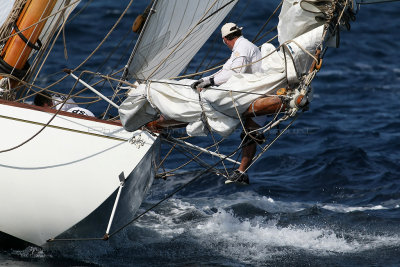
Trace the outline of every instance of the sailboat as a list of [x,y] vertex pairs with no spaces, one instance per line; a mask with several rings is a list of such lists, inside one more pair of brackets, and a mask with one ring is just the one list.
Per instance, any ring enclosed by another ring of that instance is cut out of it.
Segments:
[[[185,127],[188,136],[199,136],[216,133],[225,139],[241,124],[243,117],[267,114],[273,115],[271,122],[261,128],[264,133],[291,119],[287,127],[293,123],[299,112],[306,110],[312,99],[311,82],[321,67],[323,56],[328,46],[339,46],[339,29],[349,29],[349,22],[355,19],[357,4],[352,1],[315,0],[283,1],[279,18],[278,30],[279,46],[275,47],[267,42],[261,46],[263,70],[260,74],[236,74],[221,88],[210,88],[199,93],[190,88],[191,78],[206,72],[183,76],[179,76],[191,60],[236,4],[238,0],[152,0],[143,14],[136,19],[132,29],[140,34],[125,66],[115,73],[107,74],[82,69],[83,63],[68,71],[58,82],[71,78],[76,82],[67,93],[63,92],[55,106],[73,104],[72,97],[86,99],[89,89],[97,101],[104,100],[104,112],[96,118],[72,113],[55,108],[35,106],[24,101],[45,90],[60,94],[55,83],[42,87],[38,85],[39,74],[57,38],[61,35],[71,13],[80,1],[66,0],[5,0],[0,5],[1,78],[0,123],[2,127],[0,150],[0,239],[2,244],[47,246],[56,240],[107,240],[110,235],[131,221],[152,183],[160,164],[160,140],[164,138],[183,146],[216,156],[220,161],[236,162],[230,157],[159,133],[174,127]],[[106,83],[110,84],[111,97],[104,95],[94,87]],[[276,139],[264,146],[256,161]],[[118,110],[119,116],[108,116],[108,112]],[[124,17],[131,1],[115,25]],[[85,81],[88,74],[95,82]],[[85,88],[76,93],[78,84]]]
[[[49,107],[36,106],[23,101],[45,90],[56,91],[57,85],[49,85],[44,88],[37,85],[40,71],[47,58],[56,38],[60,36],[71,13],[80,1],[62,0],[55,1],[29,0],[9,0],[0,2],[1,50],[1,62],[0,75],[1,79],[0,122],[2,126],[0,153],[0,213],[0,238],[2,247],[19,247],[29,245],[46,246],[48,240],[73,236],[100,237],[105,236],[119,227],[135,214],[153,181],[157,167],[159,155],[159,139],[157,135],[139,129],[133,132],[126,131],[118,120],[89,117]],[[164,78],[178,75],[237,2],[236,1],[153,1],[149,5],[147,17],[140,26],[141,33],[123,72],[117,80],[120,88],[126,81],[146,77],[146,72],[152,72],[154,78]],[[118,106],[112,100],[119,96],[106,97],[77,76],[78,68],[74,68],[64,78],[74,77],[87,88],[92,89],[96,97],[105,100],[104,111]],[[174,46],[190,29],[194,29],[196,38],[189,43],[191,50],[174,52]],[[64,92],[62,101],[54,104],[68,105],[72,95],[75,99],[80,96],[72,89],[69,94]],[[178,64],[159,60],[167,53],[172,53],[177,58],[185,57]],[[199,29],[195,24],[216,12]],[[189,21],[187,10],[192,10]],[[162,64],[158,69],[153,66]],[[191,8],[195,3],[196,9]]]

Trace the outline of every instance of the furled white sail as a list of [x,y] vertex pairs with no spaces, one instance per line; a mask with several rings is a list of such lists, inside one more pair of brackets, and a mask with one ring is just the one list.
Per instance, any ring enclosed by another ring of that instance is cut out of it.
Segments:
[[8,16],[11,11],[14,4],[15,0],[1,0],[0,3],[0,28],[6,20]]
[[128,79],[155,79],[170,78],[178,75],[189,62],[219,25],[228,13],[236,4],[237,0],[158,0],[154,9],[155,13],[151,15],[140,41],[137,46],[129,68]]

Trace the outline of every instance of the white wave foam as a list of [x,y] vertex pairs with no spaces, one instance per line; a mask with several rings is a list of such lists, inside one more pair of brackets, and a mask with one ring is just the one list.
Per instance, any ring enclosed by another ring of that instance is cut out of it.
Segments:
[[29,246],[23,250],[16,250],[12,251],[12,254],[21,258],[40,259],[49,258],[53,257],[49,254],[46,254],[44,250],[42,248]]
[[[262,263],[277,257],[283,257],[297,253],[307,253],[325,256],[335,255],[343,253],[358,253],[388,246],[400,246],[400,235],[391,233],[383,233],[375,234],[337,227],[323,226],[308,226],[306,221],[304,225],[279,225],[279,214],[285,213],[289,214],[298,212],[316,205],[315,203],[293,202],[285,202],[261,195],[249,190],[216,197],[201,197],[181,199],[171,199],[165,202],[164,208],[153,211],[147,215],[140,222],[140,226],[156,233],[144,242],[155,242],[168,243],[175,239],[193,244],[215,252],[215,254],[243,263],[253,264],[257,262]],[[346,213],[353,211],[382,210],[391,208],[398,204],[398,200],[380,205],[360,207],[353,207],[337,204],[319,204],[318,207],[329,210]],[[250,214],[247,219],[243,212],[247,204],[259,209],[260,212]],[[263,210],[267,216],[253,216],[262,214]],[[237,210],[242,215],[235,216]]]
[[204,209],[210,206],[221,208],[225,208],[237,204],[245,203],[249,203],[254,206],[261,209],[265,210],[271,213],[278,212],[297,212],[309,207],[310,205],[298,202],[283,202],[274,200],[270,197],[257,194],[252,191],[245,191],[241,192],[237,192],[223,198],[214,198],[210,204],[209,197],[203,200],[196,199],[196,207],[201,207]]
[[372,206],[360,207],[353,207],[342,205],[336,204],[338,205],[323,205],[321,208],[332,211],[337,212],[343,213],[347,213],[357,211],[378,210],[383,210],[390,209],[381,205]]
[[[287,254],[289,250],[299,250],[320,255],[329,255],[339,253],[356,253],[375,248],[400,244],[400,235],[376,235],[362,233],[350,230],[338,231],[327,228],[302,225],[291,225],[283,227],[278,224],[278,220],[259,216],[251,219],[244,220],[235,216],[229,207],[238,203],[248,202],[267,211],[274,210],[290,210],[294,212],[310,206],[299,203],[283,203],[267,197],[241,192],[243,193],[235,193],[235,198],[224,199],[220,198],[214,199],[196,199],[196,205],[180,200],[172,199],[168,201],[168,209],[151,213],[147,219],[140,223],[142,227],[150,228],[160,234],[163,243],[178,236],[186,238],[191,242],[195,242],[203,247],[215,250],[218,254],[244,262],[262,261],[277,255]],[[202,218],[180,223],[173,219],[188,213],[197,213],[202,213]],[[381,209],[385,207],[374,206],[368,208]]]
[[169,201],[168,209],[164,209],[160,211],[151,211],[144,217],[148,220],[141,220],[136,223],[136,227],[137,226],[149,229],[155,231],[159,234],[164,238],[173,238],[178,235],[182,234],[185,230],[185,223],[178,223],[174,220],[179,217],[191,211],[197,211],[197,208],[193,205],[189,203],[174,199]]
[[251,220],[247,220],[243,221],[235,217],[232,213],[221,210],[205,222],[197,225],[196,229],[192,231],[192,234],[198,237],[203,245],[209,247],[217,247],[221,253],[228,257],[234,257],[243,260],[244,255],[251,255],[252,260],[262,260],[273,255],[285,253],[285,250],[304,250],[310,253],[319,254],[354,253],[384,246],[400,244],[400,236],[384,236],[362,235],[359,233],[346,232],[345,236],[351,236],[350,240],[346,239],[343,233],[338,233],[333,230],[314,227],[302,226],[292,226],[284,227],[278,226],[276,220],[270,220],[266,221],[262,218],[258,217]]
[[[197,225],[195,233],[202,233],[198,236],[208,236],[207,240],[211,240],[217,243],[221,241],[227,243],[230,247],[235,246],[241,247],[244,246],[249,249],[254,250],[252,254],[257,254],[257,251],[264,250],[269,247],[288,247],[321,252],[319,251],[346,252],[351,251],[360,246],[359,242],[348,242],[343,238],[336,235],[332,230],[320,229],[303,226],[301,227],[297,226],[279,227],[276,220],[263,221],[263,218],[258,217],[252,220],[248,220],[242,221],[235,217],[231,212],[227,212],[222,210],[217,213],[209,220],[203,224]],[[227,251],[232,251],[229,247]]]

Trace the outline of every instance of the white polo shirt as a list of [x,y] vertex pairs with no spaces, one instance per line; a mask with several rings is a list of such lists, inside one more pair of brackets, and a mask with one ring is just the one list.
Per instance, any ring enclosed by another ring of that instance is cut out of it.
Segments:
[[[257,46],[252,43],[242,36],[240,36],[236,41],[232,50],[231,56],[225,64],[224,64],[222,69],[209,77],[214,77],[214,82],[216,85],[220,85],[226,82],[233,74],[238,73],[255,73],[261,71],[261,61],[258,61],[262,58],[261,53]],[[253,62],[257,63],[249,64]]]
[[[208,77],[214,77],[214,82],[216,85],[220,85],[226,82],[230,77],[236,73],[252,73],[261,72],[261,60],[262,56],[260,51],[258,47],[252,43],[242,36],[235,41],[231,56],[220,71]],[[254,122],[261,126],[265,124],[267,118],[266,114],[261,116],[257,116],[252,118]],[[253,62],[256,63],[249,64]]]

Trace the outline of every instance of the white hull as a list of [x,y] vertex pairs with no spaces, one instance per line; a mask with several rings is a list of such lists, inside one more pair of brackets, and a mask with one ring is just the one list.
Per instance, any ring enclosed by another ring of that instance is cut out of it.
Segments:
[[[103,212],[109,216],[101,218],[100,225],[107,224],[111,211],[109,205],[101,205],[108,199],[115,199],[115,193],[119,186],[119,175],[123,172],[127,179],[120,202],[126,201],[118,206],[115,223],[124,218],[131,218],[138,208],[146,191],[150,185],[154,176],[153,170],[158,151],[156,144],[157,138],[145,132],[139,131],[133,133],[125,132],[121,126],[87,118],[74,116],[64,113],[59,115],[36,137],[17,149],[0,154],[0,231],[17,238],[40,246],[44,245],[48,239],[57,237],[84,219],[101,206],[108,208]],[[20,107],[0,103],[0,151],[16,146],[33,135],[47,123],[54,114],[38,110],[33,110],[24,106]],[[133,136],[141,142],[131,142]],[[135,175],[139,175],[141,179],[136,179]],[[141,164],[139,169],[135,169],[138,164]]]

